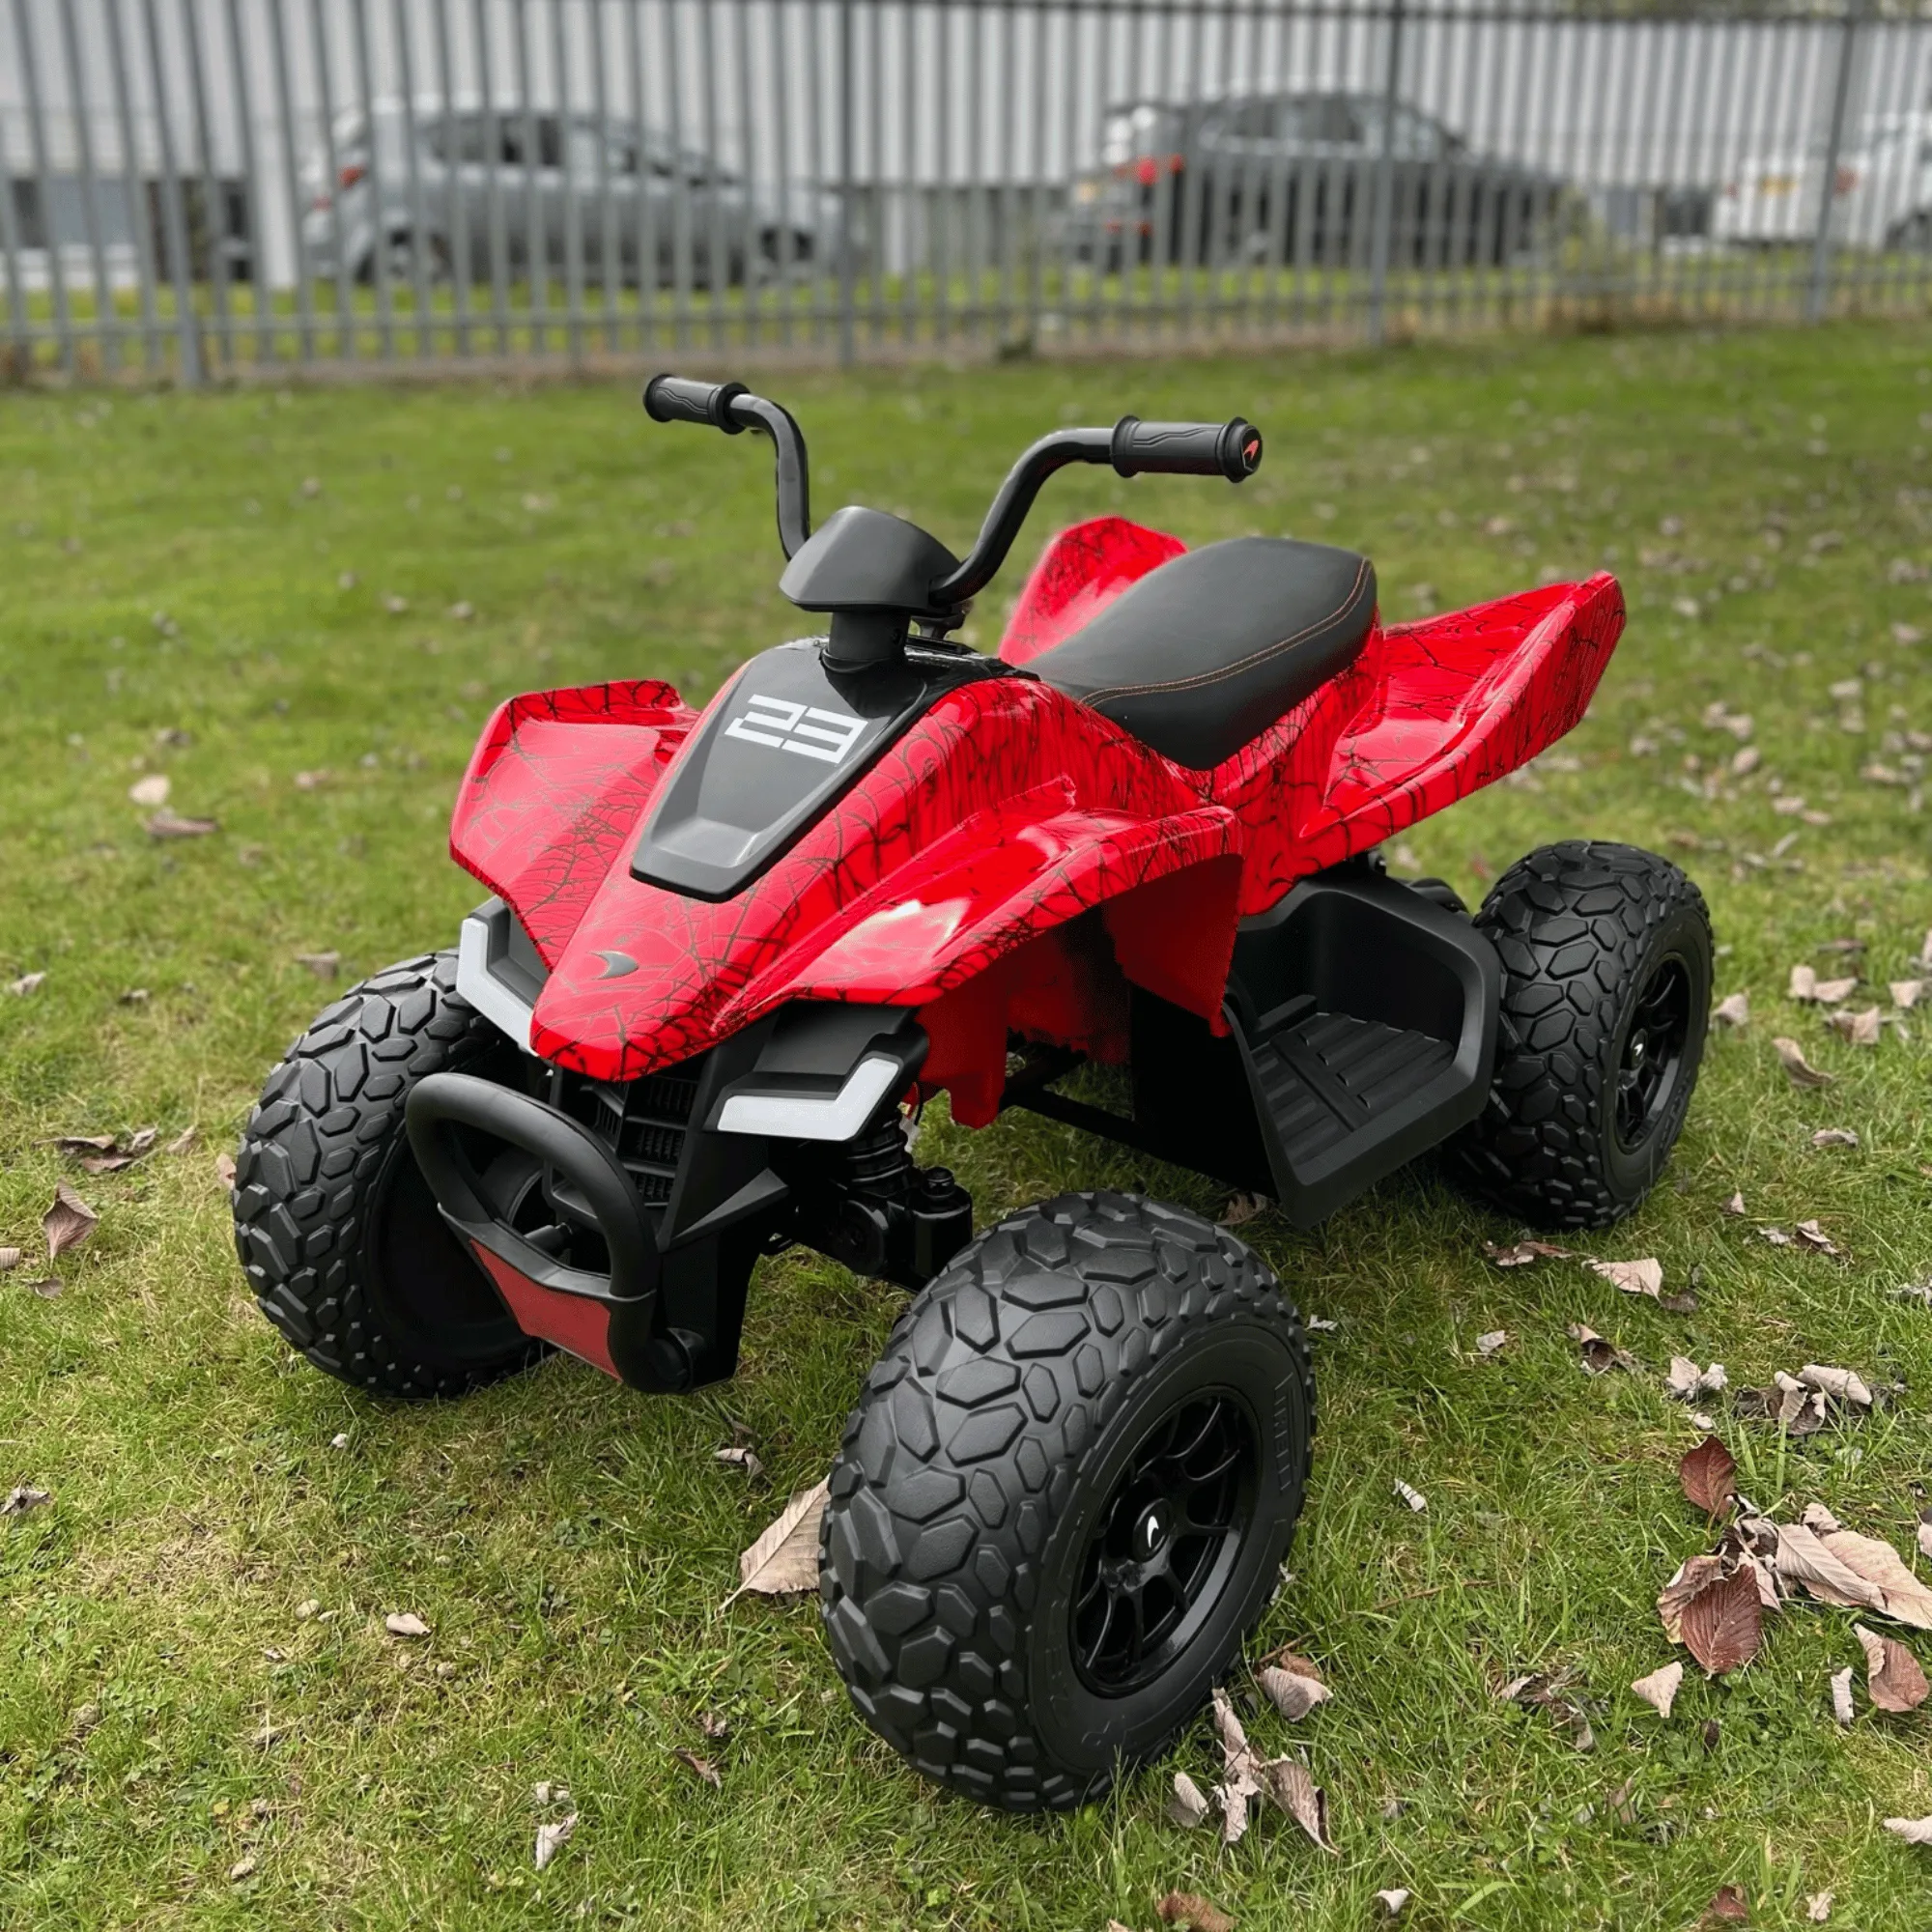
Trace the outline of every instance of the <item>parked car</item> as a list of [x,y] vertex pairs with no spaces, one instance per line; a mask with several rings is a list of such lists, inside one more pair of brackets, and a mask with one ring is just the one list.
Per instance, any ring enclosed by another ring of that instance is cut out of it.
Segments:
[[[1841,152],[1833,181],[1833,236],[1843,244],[1867,249],[1932,248],[1932,110],[1874,116],[1862,123]],[[1746,156],[1723,185],[1716,206],[1713,233],[1720,241],[1762,245],[1810,242],[1818,225],[1827,157],[1822,144],[1805,151]]]
[[647,253],[656,285],[710,286],[754,280],[834,257],[840,225],[838,197],[804,185],[785,192],[749,183],[705,154],[590,116],[436,99],[417,103],[412,118],[398,99],[341,115],[333,127],[333,157],[319,147],[303,169],[302,246],[311,277],[333,280],[339,263],[355,279],[372,280],[381,254],[392,281],[443,280],[462,258],[472,280],[527,271],[536,259],[560,271],[575,248],[587,275],[637,284]]
[[[1325,266],[1366,261],[1387,105],[1379,96],[1343,91],[1247,96],[1184,104],[1140,101],[1111,109],[1103,123],[1101,167],[1075,184],[1073,205],[1079,253],[1114,269],[1126,262],[1310,262]],[[1546,232],[1567,190],[1561,179],[1503,158],[1479,155],[1440,121],[1399,101],[1391,128],[1393,197],[1390,260],[1424,265],[1503,263],[1527,252]]]

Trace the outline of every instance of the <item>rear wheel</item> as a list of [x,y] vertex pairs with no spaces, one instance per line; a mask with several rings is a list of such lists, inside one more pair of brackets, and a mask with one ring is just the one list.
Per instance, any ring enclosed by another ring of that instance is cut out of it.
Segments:
[[[546,1351],[519,1329],[481,1269],[443,1221],[408,1142],[404,1122],[408,1094],[423,1075],[442,1069],[514,1080],[518,1055],[499,1030],[456,994],[454,952],[404,961],[355,987],[318,1018],[270,1077],[242,1135],[233,1195],[238,1252],[266,1317],[310,1362],[346,1382],[389,1394],[419,1396],[453,1394],[525,1367]],[[476,1151],[494,1207],[514,1223],[546,1219],[537,1166],[522,1153]]]
[[1065,1195],[994,1227],[914,1299],[868,1380],[833,1470],[821,1552],[821,1604],[835,1658],[860,1715],[922,1773],[976,1800],[1018,1810],[1069,1807],[1101,1794],[1124,1767],[1156,1754],[1205,1700],[1272,1595],[1308,1478],[1314,1410],[1312,1374],[1298,1318],[1265,1266],[1241,1243],[1196,1216],[1129,1195]]
[[1570,841],[1535,851],[1504,874],[1474,922],[1496,945],[1505,974],[1496,1065],[1485,1112],[1451,1147],[1451,1160],[1463,1179],[1501,1208],[1533,1224],[1559,1229],[1607,1226],[1632,1213],[1655,1184],[1683,1126],[1704,1045],[1713,974],[1712,932],[1702,895],[1678,867],[1654,854],[1621,844]]

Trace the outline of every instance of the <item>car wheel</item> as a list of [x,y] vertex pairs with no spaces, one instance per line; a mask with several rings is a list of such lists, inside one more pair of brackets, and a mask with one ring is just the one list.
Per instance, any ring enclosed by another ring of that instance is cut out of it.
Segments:
[[1570,841],[1534,851],[1503,874],[1474,921],[1495,945],[1505,970],[1497,1055],[1486,1110],[1451,1146],[1450,1159],[1463,1179],[1499,1208],[1535,1225],[1568,1230],[1610,1225],[1634,1211],[1657,1181],[1682,1128],[1700,1065],[1714,974],[1711,924],[1700,892],[1676,866],[1656,855],[1622,844]]
[[1101,1795],[1123,1769],[1158,1753],[1206,1700],[1273,1594],[1308,1478],[1314,1415],[1313,1378],[1299,1318],[1266,1266],[1240,1242],[1199,1217],[1132,1195],[1066,1194],[995,1226],[917,1296],[896,1327],[847,1425],[821,1530],[821,1607],[835,1660],[860,1716],[923,1774],[979,1802],[1017,1810],[1070,1807]]

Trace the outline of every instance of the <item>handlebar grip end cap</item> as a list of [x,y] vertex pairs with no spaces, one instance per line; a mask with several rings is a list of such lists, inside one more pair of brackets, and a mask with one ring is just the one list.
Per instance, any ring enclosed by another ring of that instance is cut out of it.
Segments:
[[1227,424],[1222,434],[1220,454],[1222,472],[1232,482],[1239,484],[1258,470],[1264,454],[1264,442],[1260,431],[1243,418],[1236,416]]

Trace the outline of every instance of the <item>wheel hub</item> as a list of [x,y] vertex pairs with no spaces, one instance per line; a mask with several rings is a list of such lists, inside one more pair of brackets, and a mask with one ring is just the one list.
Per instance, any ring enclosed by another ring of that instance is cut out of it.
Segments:
[[1088,1542],[1072,1614],[1072,1651],[1076,1669],[1092,1689],[1107,1696],[1123,1695],[1160,1674],[1179,1656],[1209,1617],[1234,1567],[1234,1558],[1254,1514],[1259,1455],[1255,1428],[1245,1406],[1229,1392],[1192,1395],[1151,1427],[1119,1478]]
[[1632,1152],[1648,1138],[1674,1094],[1690,1028],[1690,980],[1683,961],[1673,953],[1657,964],[1639,992],[1618,1065],[1615,1093],[1615,1134],[1624,1151]]

